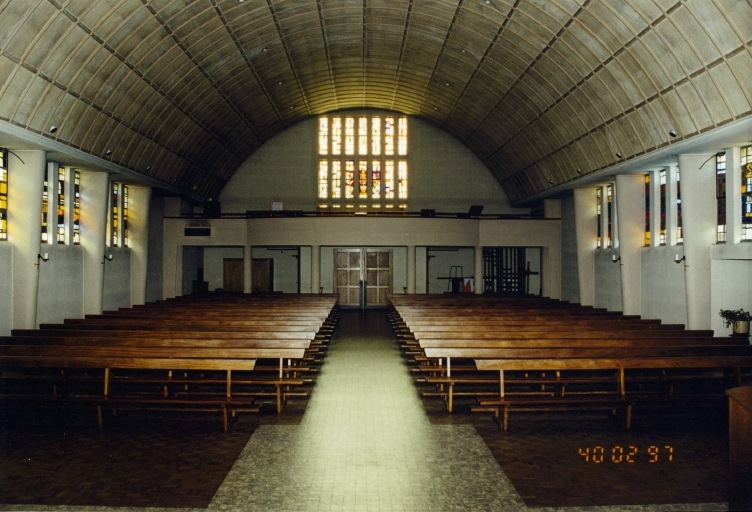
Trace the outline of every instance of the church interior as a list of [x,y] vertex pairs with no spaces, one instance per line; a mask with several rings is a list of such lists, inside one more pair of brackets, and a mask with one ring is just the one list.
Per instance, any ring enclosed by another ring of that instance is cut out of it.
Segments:
[[752,269],[752,8],[745,0],[118,0],[0,0],[0,307],[0,510],[366,511],[503,510],[744,510],[752,508],[752,347],[749,340]]

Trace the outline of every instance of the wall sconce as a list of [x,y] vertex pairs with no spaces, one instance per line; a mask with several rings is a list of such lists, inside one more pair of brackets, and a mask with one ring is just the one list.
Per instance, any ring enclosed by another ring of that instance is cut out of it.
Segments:
[[111,253],[109,254],[105,253],[103,260],[103,263],[107,261],[112,261],[114,257],[115,256]]
[[46,253],[42,253],[38,254],[38,260],[40,260],[44,262],[48,262],[49,260],[49,253],[45,252]]
[[679,263],[686,260],[686,256],[684,255],[683,254],[680,258],[679,254],[676,254],[675,257],[674,261],[678,264]]
[[617,262],[621,261],[621,256],[619,255],[618,257],[616,254],[612,254],[612,262],[616,263]]

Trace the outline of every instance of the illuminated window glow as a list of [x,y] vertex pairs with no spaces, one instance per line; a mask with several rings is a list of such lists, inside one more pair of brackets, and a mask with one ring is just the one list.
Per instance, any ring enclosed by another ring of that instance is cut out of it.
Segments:
[[682,213],[681,189],[680,174],[679,168],[676,171],[676,182],[677,204],[677,243],[683,243]]
[[4,241],[8,239],[7,224],[8,196],[8,180],[7,157],[7,149],[0,149],[0,240]]
[[128,186],[123,184],[122,189],[122,196],[121,213],[122,223],[123,243],[123,247],[129,247],[128,213],[129,215],[129,203]]
[[741,226],[741,241],[752,241],[752,146],[748,146],[741,148],[741,196],[742,201]]
[[613,207],[613,186],[609,184],[606,188],[607,202],[607,220],[606,247],[612,247],[612,241]]
[[651,185],[650,174],[646,174],[645,177],[645,246],[650,246],[651,242],[651,231],[650,226],[651,214],[650,207],[651,189]]
[[81,241],[80,236],[81,227],[80,222],[81,195],[80,190],[80,172],[76,171],[73,171],[73,222],[72,241],[74,245],[79,245]]
[[603,248],[602,225],[602,216],[603,212],[602,203],[602,191],[599,187],[596,191],[596,217],[597,225],[596,248]]
[[58,167],[57,200],[57,244],[63,244],[66,242],[65,201],[65,193],[66,171],[64,167]]
[[667,199],[667,174],[665,169],[660,171],[659,172],[660,194],[660,220],[659,243],[661,245],[666,245],[666,221]]
[[408,117],[382,116],[363,116],[329,115],[319,118],[317,183],[319,208],[347,208],[370,209],[393,208],[406,209],[408,205]]
[[41,240],[44,244],[49,242],[48,225],[49,195],[48,188],[48,180],[45,176],[43,187],[42,200],[41,223]]
[[717,232],[717,242],[726,242],[726,199],[725,195],[726,183],[726,157],[725,153],[720,153],[715,157],[716,165],[716,176]]
[[119,183],[112,183],[111,194],[111,247],[120,247],[119,230],[119,198]]

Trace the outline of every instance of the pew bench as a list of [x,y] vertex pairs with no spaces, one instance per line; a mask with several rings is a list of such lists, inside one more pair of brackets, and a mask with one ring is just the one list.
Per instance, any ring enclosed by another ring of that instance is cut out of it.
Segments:
[[[236,394],[234,388],[242,384],[268,385],[276,388],[278,411],[283,403],[282,389],[286,386],[301,385],[302,379],[287,379],[282,374],[282,360],[287,359],[302,358],[304,349],[241,349],[181,347],[177,350],[163,347],[101,347],[53,345],[1,345],[0,350],[0,362],[2,385],[0,400],[9,402],[50,403],[90,403],[96,405],[99,426],[103,428],[105,408],[120,405],[141,405],[145,408],[158,407],[222,411],[224,430],[229,429],[229,420],[238,413],[259,410],[255,405],[256,397],[251,394]],[[252,372],[258,358],[274,358],[280,360],[280,374],[275,378],[251,378],[245,381],[233,377],[234,372]],[[68,385],[78,380],[68,378],[66,371],[70,370],[91,372],[90,385],[82,389],[69,390]],[[40,374],[42,382],[54,382],[53,387],[46,392],[29,394],[25,381],[33,380],[38,368],[45,369]],[[175,377],[176,372],[190,372],[182,377]],[[178,393],[168,391],[172,387],[177,387]]]

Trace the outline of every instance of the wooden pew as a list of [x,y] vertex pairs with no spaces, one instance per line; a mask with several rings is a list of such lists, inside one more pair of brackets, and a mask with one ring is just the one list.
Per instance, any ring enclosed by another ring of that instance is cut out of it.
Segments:
[[[390,316],[395,332],[406,353],[422,364],[416,368],[430,375],[422,380],[439,385],[439,393],[446,401],[451,412],[455,385],[474,383],[496,386],[499,398],[479,400],[487,408],[491,408],[506,429],[509,410],[530,407],[533,411],[584,405],[609,407],[623,403],[629,417],[637,396],[631,393],[628,404],[624,394],[627,368],[615,363],[635,363],[635,369],[650,368],[666,371],[684,371],[683,363],[695,368],[732,369],[738,381],[741,367],[752,367],[752,354],[744,340],[712,337],[712,330],[684,330],[682,325],[666,325],[659,322],[619,314],[609,315],[570,305],[551,305],[548,301],[524,300],[518,305],[506,298],[501,301],[483,297],[462,298],[458,303],[432,297],[413,297],[393,296]],[[523,396],[512,396],[504,389],[507,384],[542,384],[562,381],[561,393],[527,393]],[[577,395],[563,393],[567,382],[583,382],[597,390]],[[510,365],[503,368],[489,366],[489,360]],[[519,377],[520,372],[532,372],[533,378]],[[638,397],[646,403],[657,397]],[[453,365],[453,359],[460,360],[461,366]],[[512,371],[512,377],[504,375],[504,370]],[[467,392],[481,396],[489,392]],[[452,366],[462,369],[453,373]],[[489,376],[495,371],[499,377]]]
[[[256,396],[266,394],[250,387],[275,385],[276,405],[279,413],[291,387],[311,380],[295,378],[305,367],[292,365],[293,361],[312,359],[322,348],[336,321],[336,297],[311,296],[305,299],[278,301],[244,300],[241,305],[235,296],[225,301],[201,300],[199,308],[194,300],[167,301],[159,306],[165,313],[151,319],[148,306],[132,316],[130,311],[48,325],[45,329],[13,331],[13,336],[0,338],[0,363],[4,391],[9,391],[8,382],[26,377],[57,382],[70,382],[69,370],[82,370],[81,380],[98,380],[93,376],[99,372],[105,393],[68,396],[49,394],[37,398],[50,401],[93,402],[97,404],[101,423],[101,406],[120,404],[176,406],[180,405],[211,409],[223,407],[226,429],[229,415],[233,415],[241,408],[248,411]],[[127,392],[111,394],[112,384],[141,385],[154,383],[183,386],[180,398],[165,392],[145,394]],[[200,396],[189,390],[224,383],[227,393],[211,396]],[[24,393],[22,388],[3,393],[2,399],[20,401],[34,398]],[[54,369],[56,374],[37,375],[36,368]],[[273,366],[256,365],[257,361],[279,361]],[[217,369],[226,372],[222,380],[213,375]],[[167,370],[158,376],[144,372]],[[192,374],[178,375],[186,369]]]
[[[609,405],[626,407],[626,427],[630,424],[631,410],[635,403],[646,404],[649,397],[628,397],[626,386],[626,371],[640,369],[709,369],[732,370],[735,376],[735,385],[739,384],[740,368],[752,367],[752,346],[728,346],[662,347],[569,347],[565,348],[557,347],[523,349],[477,347],[461,348],[425,348],[426,356],[430,358],[444,358],[447,362],[447,376],[451,378],[451,362],[453,358],[474,359],[478,370],[495,370],[499,372],[499,400],[481,400],[481,406],[498,408],[496,416],[501,418],[502,428],[507,429],[509,410],[552,410],[556,407]],[[602,393],[585,397],[580,396],[556,397],[512,397],[506,396],[504,371],[614,371],[614,393],[610,395]],[[453,384],[449,381],[448,406],[451,410]],[[661,400],[671,398],[663,396]]]

